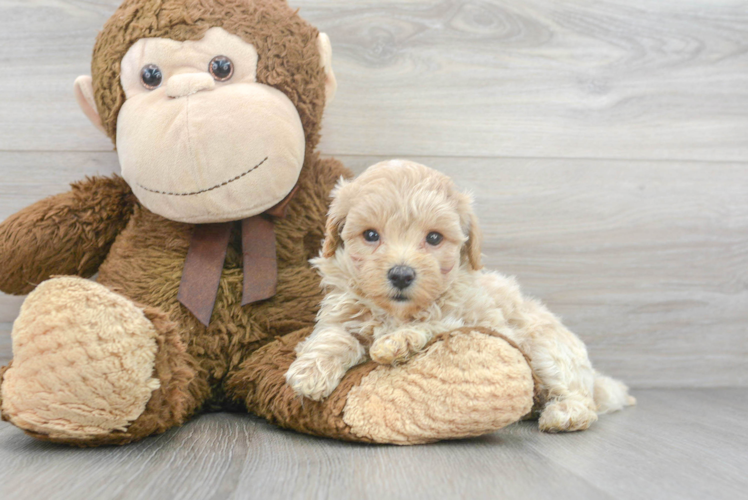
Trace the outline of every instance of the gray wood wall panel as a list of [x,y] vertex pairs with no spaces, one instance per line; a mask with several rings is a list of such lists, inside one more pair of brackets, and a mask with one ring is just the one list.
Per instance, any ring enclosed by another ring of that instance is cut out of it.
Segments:
[[[420,0],[404,1],[294,0],[304,16],[331,35],[340,90],[327,115],[322,149],[329,154],[632,158],[639,159],[748,160],[748,1],[606,0],[601,2]],[[3,0],[0,4],[0,62],[7,71],[0,72],[0,94],[13,97],[0,102],[0,150],[109,150],[109,141],[92,131],[74,104],[70,90],[75,77],[86,72],[95,34],[120,0],[49,0],[42,2]]]
[[[597,2],[511,1],[293,1],[303,15],[331,36],[340,92],[326,113],[321,151],[338,157],[357,172],[380,159],[405,156],[443,170],[475,194],[486,237],[486,265],[518,276],[526,291],[543,299],[587,342],[595,365],[639,387],[748,386],[748,43],[748,1],[670,0],[660,2],[609,0]],[[87,73],[94,37],[120,0],[0,0],[0,157],[0,220],[44,196],[64,191],[68,183],[87,176],[118,171],[111,143],[90,125],[76,107],[71,88],[76,75]],[[23,298],[0,296],[0,360],[9,359],[8,329]]]

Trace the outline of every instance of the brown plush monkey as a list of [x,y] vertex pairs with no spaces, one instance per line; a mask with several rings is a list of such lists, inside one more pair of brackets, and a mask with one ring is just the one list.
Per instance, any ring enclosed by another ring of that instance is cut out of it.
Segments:
[[[533,385],[529,367],[519,351],[489,331],[461,330],[438,338],[424,354],[397,368],[367,363],[352,370],[327,401],[300,401],[285,383],[284,374],[295,356],[294,346],[310,333],[322,294],[318,277],[306,262],[319,252],[330,191],[337,179],[350,173],[335,160],[321,160],[316,151],[323,108],[336,92],[329,40],[280,0],[126,0],[104,27],[93,51],[92,76],[76,80],[76,95],[86,115],[116,143],[123,177],[93,178],[74,184],[71,191],[40,201],[0,224],[0,289],[10,294],[30,293],[13,328],[13,363],[0,370],[2,417],[37,438],[83,446],[127,443],[181,424],[198,412],[215,409],[245,409],[288,428],[324,436],[368,442],[414,443],[482,434],[516,421],[531,409]],[[99,272],[97,283],[85,279]]]

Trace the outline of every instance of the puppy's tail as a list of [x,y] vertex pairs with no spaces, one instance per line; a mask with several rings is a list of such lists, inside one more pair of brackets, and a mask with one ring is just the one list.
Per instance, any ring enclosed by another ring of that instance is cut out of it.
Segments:
[[630,395],[628,387],[622,382],[602,374],[596,371],[594,381],[594,400],[597,406],[597,414],[603,414],[621,410],[626,406],[636,405],[636,399]]

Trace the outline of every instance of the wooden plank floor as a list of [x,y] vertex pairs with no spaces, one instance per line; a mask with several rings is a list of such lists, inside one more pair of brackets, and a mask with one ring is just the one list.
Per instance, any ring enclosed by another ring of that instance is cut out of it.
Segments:
[[148,499],[177,498],[181,500],[330,498],[339,499],[442,499],[519,498],[536,500],[566,498],[591,499],[745,499],[748,464],[748,389],[644,390],[637,392],[638,407],[603,417],[590,431],[556,436],[539,433],[534,422],[521,423],[482,438],[412,447],[374,446],[345,443],[311,437],[276,428],[253,416],[221,413],[204,415],[180,429],[126,447],[79,450],[36,441],[8,424],[0,424],[0,497],[4,500],[39,499]]

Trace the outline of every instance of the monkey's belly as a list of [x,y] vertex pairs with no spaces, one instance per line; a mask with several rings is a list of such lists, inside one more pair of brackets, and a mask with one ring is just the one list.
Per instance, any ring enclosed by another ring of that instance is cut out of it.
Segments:
[[274,338],[313,325],[318,305],[322,298],[318,275],[307,265],[286,265],[279,260],[277,294],[266,301],[241,306],[243,274],[241,267],[241,251],[233,237],[226,260],[210,325],[207,329],[176,299],[191,235],[192,226],[167,220],[138,207],[126,229],[121,233],[113,245],[107,258],[100,268],[98,282],[144,306],[157,307],[178,324],[189,353],[194,356],[208,373],[212,383],[219,383],[251,353]]

